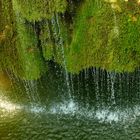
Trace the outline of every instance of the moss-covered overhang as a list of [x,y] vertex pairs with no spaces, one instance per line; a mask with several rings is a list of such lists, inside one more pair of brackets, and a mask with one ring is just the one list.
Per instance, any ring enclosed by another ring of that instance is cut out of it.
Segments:
[[64,13],[66,9],[67,5],[67,1],[65,0],[11,0],[13,1],[13,5],[16,12],[17,13],[21,14],[22,17],[31,22],[36,21],[41,21],[43,19],[51,19],[53,17],[54,13]]

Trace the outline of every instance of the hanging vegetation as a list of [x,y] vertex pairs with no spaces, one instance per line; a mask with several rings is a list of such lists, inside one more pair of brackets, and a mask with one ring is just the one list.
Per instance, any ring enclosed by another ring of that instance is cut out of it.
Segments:
[[1,68],[7,68],[12,70],[18,76],[25,79],[37,79],[42,75],[46,67],[46,62],[52,60],[60,64],[70,72],[77,73],[83,69],[91,67],[100,67],[109,70],[119,72],[129,72],[133,71],[140,66],[140,49],[139,45],[140,41],[140,4],[139,0],[85,0],[81,1],[67,0],[28,0],[5,0],[4,2],[0,0],[0,18],[2,22],[0,22],[0,56],[2,61],[0,63]]
[[25,79],[35,79],[39,78],[44,70],[43,62],[43,58],[42,58],[40,50],[38,45],[38,41],[37,39],[35,30],[32,29],[34,29],[31,24],[28,24],[23,20],[19,18],[17,21],[17,28],[18,38],[16,46],[17,48],[19,58],[18,65],[19,67],[20,65],[20,69],[17,71],[19,76]]
[[75,72],[79,72],[79,70],[94,66],[116,71],[120,72],[127,71],[132,71],[139,66],[140,59],[140,48],[139,50],[140,34],[139,32],[140,28],[140,19],[139,17],[140,13],[140,9],[137,1],[112,1],[112,3],[103,0],[99,1],[95,1],[89,0],[91,1],[85,1],[80,8],[75,19],[74,31],[73,35],[73,39],[70,46],[70,52],[68,56],[68,66],[69,70]]
[[15,9],[15,11],[20,13],[22,17],[31,22],[34,21],[41,21],[43,19],[50,19],[52,18],[54,13],[63,13],[65,11],[67,4],[66,0],[13,0],[13,4]]
[[16,41],[16,35],[14,19],[14,14],[12,6],[12,4],[11,0],[3,0],[5,1],[0,0],[0,70],[8,68],[12,70],[12,72],[15,68],[17,57],[16,49],[15,45]]

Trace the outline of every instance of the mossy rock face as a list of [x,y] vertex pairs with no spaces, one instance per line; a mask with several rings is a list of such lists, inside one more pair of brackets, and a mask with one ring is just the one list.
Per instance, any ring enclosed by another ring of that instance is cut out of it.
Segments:
[[8,0],[0,1],[0,20],[3,22],[0,22],[0,60],[0,69],[8,68],[18,76],[25,79],[37,79],[44,73],[44,61],[52,60],[60,64],[70,72],[77,73],[83,69],[91,67],[100,67],[108,70],[120,72],[129,71],[133,71],[135,68],[140,66],[140,19],[140,4],[138,0],[83,0],[78,1],[70,0]]
[[14,13],[12,7],[12,2],[11,0],[7,0],[3,1],[0,0],[0,31],[0,69],[9,69],[13,72],[16,64],[17,57],[15,43],[16,45],[16,35],[14,17]]
[[[0,22],[0,70],[8,69],[12,72],[17,76],[24,79],[35,79],[39,78],[44,71],[44,67],[45,67],[38,47],[37,46],[38,42],[35,30],[32,26],[31,23],[29,23],[22,18],[21,17],[14,17],[16,13],[13,10],[13,4],[11,0],[6,0],[4,1],[0,1],[0,20],[3,22]],[[16,18],[17,18],[17,22],[16,19]]]
[[68,47],[69,37],[67,29],[64,22],[62,21],[62,17],[59,16],[59,14],[55,14],[53,18],[50,20],[46,20],[40,23],[40,27],[41,31],[39,38],[41,42],[42,51],[44,59],[47,60],[52,60],[62,65],[64,65],[64,58],[66,54],[64,54],[66,50],[67,49],[63,49],[66,48],[66,45],[68,49]]
[[41,21],[43,19],[51,19],[53,17],[54,13],[62,13],[66,10],[67,4],[66,0],[13,0],[14,10],[15,8],[16,12],[21,13],[22,17],[23,17],[29,21]]
[[46,61],[48,60],[52,60],[54,56],[55,52],[55,43],[53,34],[52,29],[52,25],[50,21],[48,20],[46,20],[41,23],[40,24],[41,34],[40,32],[39,38],[41,42],[42,52],[43,56]]
[[17,75],[24,79],[28,79],[29,80],[33,79],[37,79],[41,76],[44,71],[44,62],[40,51],[37,45],[38,43],[35,30],[33,29],[31,24],[30,23],[26,23],[24,20],[20,19],[21,20],[17,21],[17,26],[18,38],[16,48],[17,46],[18,56],[18,61],[17,59],[18,67],[19,67],[17,71]]
[[118,1],[114,2],[112,7],[112,3],[106,2],[103,0],[99,1],[85,0],[81,6],[79,10],[75,19],[74,31],[73,35],[73,39],[69,48],[69,52],[67,55],[67,66],[68,70],[74,73],[86,68],[91,67],[99,67],[119,72],[128,71],[133,71],[137,67],[139,67],[140,61],[140,45],[139,47],[140,41],[140,17],[139,19],[140,12],[140,8],[137,1],[127,1],[129,2],[122,1]]

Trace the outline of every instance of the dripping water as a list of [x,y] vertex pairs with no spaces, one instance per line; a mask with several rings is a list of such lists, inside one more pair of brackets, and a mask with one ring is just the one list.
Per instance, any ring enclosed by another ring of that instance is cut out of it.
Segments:
[[33,80],[23,80],[23,84],[27,95],[29,97],[30,103],[31,104],[38,103],[39,104],[40,103],[40,99],[37,88],[37,81]]
[[59,44],[57,45],[60,45],[61,49],[62,56],[63,62],[65,73],[66,84],[67,86],[69,97],[71,100],[71,96],[70,83],[69,76],[67,68],[66,64],[67,66],[66,60],[64,46],[63,39],[61,33],[61,27],[60,26],[58,14],[55,15],[56,21],[56,23],[58,27],[58,38],[61,38],[59,40]]
[[114,23],[114,27],[113,31],[116,38],[119,37],[119,28],[117,20],[116,14],[113,8]]
[[115,72],[110,72],[110,76],[108,77],[110,77],[111,85],[111,99],[113,104],[116,104],[115,99],[115,89],[114,88],[116,75]]

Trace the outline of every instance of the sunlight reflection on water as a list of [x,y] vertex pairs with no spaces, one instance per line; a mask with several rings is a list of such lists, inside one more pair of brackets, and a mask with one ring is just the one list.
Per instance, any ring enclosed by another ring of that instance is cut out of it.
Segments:
[[9,113],[11,115],[23,111],[27,113],[39,114],[43,114],[42,113],[46,115],[48,114],[52,114],[67,115],[74,116],[74,115],[91,119],[96,119],[102,122],[110,122],[108,123],[115,122],[120,122],[124,123],[131,122],[131,123],[135,122],[136,118],[136,117],[140,116],[140,109],[139,105],[136,105],[131,108],[121,109],[117,108],[113,110],[109,109],[109,107],[105,107],[99,108],[101,107],[88,109],[86,107],[82,107],[78,105],[75,101],[71,99],[67,101],[65,101],[61,103],[57,103],[47,108],[47,107],[36,103],[27,105],[23,104],[21,105],[13,103],[10,101],[4,96],[2,95],[4,94],[3,91],[0,91],[1,96],[0,97],[0,111],[4,113],[5,114],[3,115],[8,117]]
[[[21,106],[13,103],[9,101],[8,100],[6,97],[2,96],[0,96],[0,110],[6,112],[10,112],[8,113],[12,112],[16,113],[17,111],[21,109]],[[0,92],[1,94],[1,90]]]

